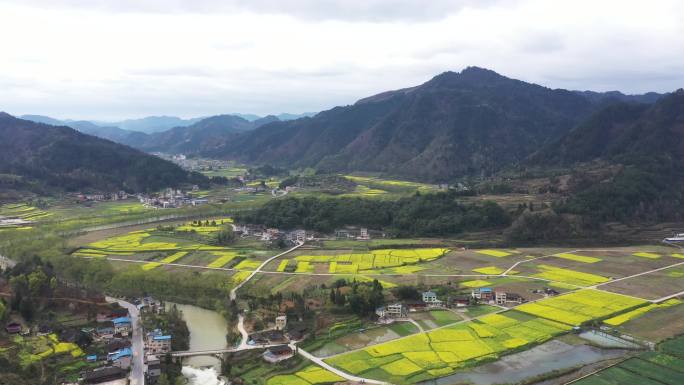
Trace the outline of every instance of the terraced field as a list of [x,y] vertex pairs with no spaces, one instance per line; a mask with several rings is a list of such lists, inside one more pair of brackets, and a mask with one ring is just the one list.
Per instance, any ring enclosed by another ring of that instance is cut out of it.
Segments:
[[133,231],[122,235],[110,237],[100,241],[93,242],[77,250],[71,255],[92,258],[112,258],[125,261],[148,261],[141,267],[145,270],[150,270],[172,264],[178,264],[214,268],[230,268],[240,271],[253,271],[261,262],[261,257],[266,257],[270,253],[262,248],[259,242],[240,241],[234,246],[230,247],[218,246],[213,244],[214,235],[232,222],[229,217],[210,220],[190,222],[169,228],[155,228]]

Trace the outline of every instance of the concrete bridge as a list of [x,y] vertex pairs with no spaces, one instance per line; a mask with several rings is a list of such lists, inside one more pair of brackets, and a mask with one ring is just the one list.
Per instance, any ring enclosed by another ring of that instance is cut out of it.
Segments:
[[270,347],[283,345],[282,343],[280,344],[249,345],[245,347],[234,347],[221,349],[209,350],[187,351],[173,351],[169,353],[172,357],[177,357],[181,358],[185,357],[202,356],[219,356],[226,353],[230,353],[248,350],[261,349],[265,349]]

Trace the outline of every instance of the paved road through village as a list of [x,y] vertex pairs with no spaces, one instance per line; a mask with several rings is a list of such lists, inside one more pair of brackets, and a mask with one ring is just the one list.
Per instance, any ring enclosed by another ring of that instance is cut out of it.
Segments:
[[116,302],[128,309],[132,323],[132,327],[131,348],[133,355],[131,371],[129,377],[130,385],[145,385],[144,374],[144,349],[142,325],[140,319],[140,314],[138,308],[134,305],[128,302],[115,298],[107,297],[107,302]]

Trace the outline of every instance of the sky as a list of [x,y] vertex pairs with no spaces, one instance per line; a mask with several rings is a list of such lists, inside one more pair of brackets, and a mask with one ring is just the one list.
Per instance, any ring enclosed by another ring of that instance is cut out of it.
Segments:
[[459,71],[470,65],[488,68],[507,76],[553,88],[603,91],[618,90],[626,93],[665,92],[684,87],[684,1],[539,0],[191,0],[0,0],[0,109],[15,115],[41,114],[59,118],[111,120],[156,115],[192,117],[234,112],[260,114],[320,111],[384,91],[418,85],[445,71]]

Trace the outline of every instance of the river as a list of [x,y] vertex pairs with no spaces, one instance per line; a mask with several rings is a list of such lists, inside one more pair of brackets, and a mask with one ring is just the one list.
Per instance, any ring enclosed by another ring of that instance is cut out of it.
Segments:
[[[225,337],[227,329],[227,322],[219,313],[192,305],[176,304],[179,310],[183,312],[183,316],[190,332],[190,351],[219,349],[227,347]],[[208,356],[197,356],[184,359],[183,375],[188,379],[190,385],[222,385],[225,383],[217,378],[220,370],[220,361],[216,358]],[[173,305],[172,303],[167,303],[167,307]]]

